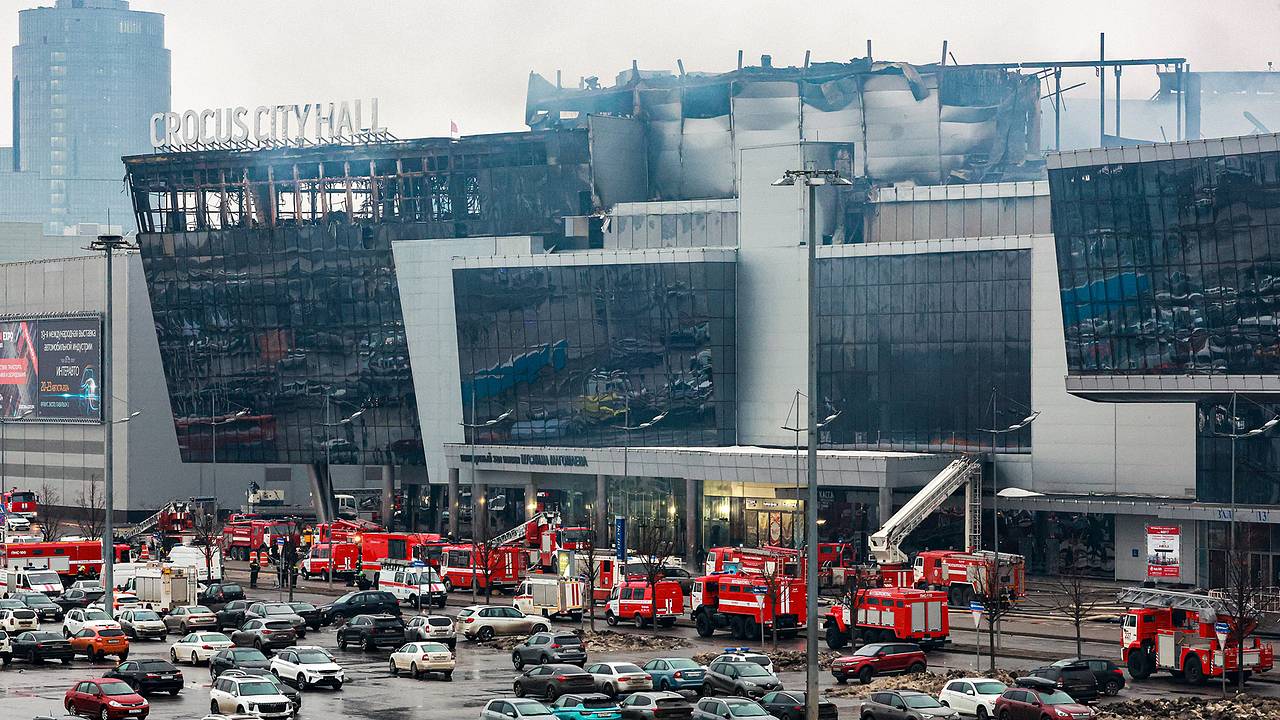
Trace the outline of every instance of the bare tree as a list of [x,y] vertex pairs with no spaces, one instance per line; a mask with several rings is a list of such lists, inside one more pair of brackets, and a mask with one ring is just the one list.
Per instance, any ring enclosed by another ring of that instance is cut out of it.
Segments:
[[221,528],[217,517],[216,510],[212,513],[206,512],[202,507],[196,507],[192,520],[193,538],[194,545],[199,547],[204,557],[206,568],[206,576],[212,583],[212,560],[220,552],[221,538]]
[[82,535],[90,538],[102,536],[105,531],[105,519],[106,513],[105,496],[99,486],[99,482],[96,477],[83,486],[76,501],[79,511],[75,523]]
[[841,633],[839,627],[832,623],[827,626],[826,637],[827,646],[833,649],[839,649],[856,640],[859,635],[857,618],[859,605],[870,590],[879,586],[879,575],[877,569],[858,567],[846,575],[842,595],[836,603],[847,610],[847,635]]
[[[781,598],[787,583],[787,564],[784,560],[781,559],[769,562],[765,562],[759,574],[765,591],[763,597],[766,607],[771,609],[774,620],[772,624],[772,649],[777,650],[778,644],[778,629],[776,619],[776,611],[780,604]],[[760,619],[764,621],[764,613]]]
[[596,530],[592,529],[581,539],[577,541],[577,548],[575,552],[580,558],[585,556],[585,562],[580,559],[577,575],[582,578],[585,583],[585,596],[588,606],[589,626],[591,630],[595,632],[596,606],[594,595],[595,587],[599,580],[600,567],[595,560],[596,538]]
[[[1242,659],[1245,643],[1254,633],[1262,617],[1262,602],[1265,591],[1264,580],[1251,566],[1248,548],[1241,547],[1237,539],[1236,547],[1228,552],[1227,583],[1221,594],[1230,618],[1229,622],[1228,645],[1237,649],[1236,657]],[[1241,693],[1244,688],[1245,672],[1237,671],[1233,679]]]
[[67,509],[64,505],[60,493],[45,479],[38,493],[40,506],[39,510],[41,538],[46,542],[56,540],[60,535],[62,527],[66,524],[68,517]]
[[632,543],[644,576],[644,580],[649,589],[651,608],[651,621],[657,621],[657,583],[664,578],[667,566],[675,554],[676,544],[673,530],[669,525],[653,520],[636,524],[634,536]]
[[1075,629],[1076,657],[1082,656],[1082,626],[1099,606],[1109,602],[1111,595],[1102,592],[1077,573],[1072,573],[1058,576],[1050,581],[1046,590],[1036,599],[1036,604],[1065,616]]
[[998,555],[992,551],[987,560],[978,566],[981,577],[977,578],[974,597],[983,605],[985,618],[988,625],[990,660],[989,670],[994,673],[996,669],[996,639],[997,629],[1003,617],[1013,609],[1012,596],[1012,589],[1004,580],[1001,574],[1001,569]]

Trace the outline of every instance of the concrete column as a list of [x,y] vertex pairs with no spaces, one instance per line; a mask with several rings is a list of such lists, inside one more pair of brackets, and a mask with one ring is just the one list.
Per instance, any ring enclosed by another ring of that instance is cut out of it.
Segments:
[[[405,496],[406,529],[410,532],[419,532],[419,524],[418,511],[421,505],[421,493],[423,486],[415,483],[415,484],[404,484]],[[438,519],[434,524],[436,533],[440,530]]]
[[690,478],[685,480],[685,501],[684,505],[686,545],[685,550],[685,565],[692,573],[697,571],[697,556],[700,543],[699,533],[700,529],[701,505],[699,494],[701,484],[698,480]]
[[394,509],[394,467],[388,464],[381,467],[381,505],[380,509],[383,520],[383,526],[390,531]]
[[333,516],[331,511],[332,503],[332,495],[327,468],[322,471],[319,463],[312,463],[307,466],[307,472],[313,503],[317,518],[317,522],[324,523],[331,522]]
[[893,493],[891,488],[886,486],[878,487],[878,510],[879,516],[876,524],[881,527],[893,515]]
[[609,544],[610,531],[607,522],[608,517],[607,498],[607,483],[605,474],[597,474],[594,505],[595,524],[597,533],[596,544],[605,547]]
[[447,493],[447,507],[449,511],[448,530],[449,537],[454,540],[458,538],[459,504],[459,470],[456,468],[448,468]]

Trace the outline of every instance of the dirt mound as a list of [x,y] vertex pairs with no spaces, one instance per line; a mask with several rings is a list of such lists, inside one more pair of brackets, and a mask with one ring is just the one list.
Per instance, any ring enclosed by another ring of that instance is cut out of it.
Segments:
[[863,698],[874,692],[893,690],[913,690],[936,696],[948,681],[966,677],[991,677],[1012,686],[1015,678],[1025,673],[997,670],[994,674],[986,672],[976,673],[951,670],[945,673],[937,673],[927,672],[909,675],[876,677],[869,683],[864,685],[852,679],[849,684],[828,688],[824,692],[827,696]]
[[[571,630],[580,636],[588,653],[597,653],[636,650],[675,650],[690,647],[689,643],[683,638],[620,632],[612,630],[590,631]],[[522,644],[528,636],[506,636],[487,641],[478,642],[477,645],[505,652],[509,652],[518,645]]]
[[[807,665],[807,655],[804,651],[786,650],[765,651],[770,658],[777,672],[806,670]],[[834,651],[819,651],[819,667],[824,670],[829,668],[833,660],[841,655]],[[702,665],[707,665],[723,652],[705,652],[694,655],[692,659]]]
[[1190,697],[1185,698],[1137,699],[1108,704],[1099,707],[1099,718],[1113,718],[1125,720],[1166,720],[1174,717],[1180,720],[1271,720],[1280,716],[1280,699],[1242,695],[1226,699]]

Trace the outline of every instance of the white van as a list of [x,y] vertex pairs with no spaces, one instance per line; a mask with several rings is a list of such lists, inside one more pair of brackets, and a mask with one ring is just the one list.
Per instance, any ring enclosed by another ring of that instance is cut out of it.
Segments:
[[377,578],[377,589],[392,593],[399,602],[416,605],[420,599],[424,607],[434,604],[442,609],[446,604],[447,591],[442,579],[436,569],[417,561],[409,562],[388,559],[381,562]]
[[63,584],[61,578],[56,571],[45,568],[12,568],[5,570],[0,570],[0,593],[7,597],[20,592],[41,592],[52,598],[60,596],[63,590]]
[[220,548],[214,548],[211,558],[207,559],[203,547],[187,545],[175,545],[169,552],[169,565],[193,568],[198,581],[202,583],[220,582],[223,576],[222,557]]
[[131,581],[135,578],[138,568],[145,567],[146,563],[142,562],[132,563],[115,563],[112,567],[112,583],[115,590],[132,589]]

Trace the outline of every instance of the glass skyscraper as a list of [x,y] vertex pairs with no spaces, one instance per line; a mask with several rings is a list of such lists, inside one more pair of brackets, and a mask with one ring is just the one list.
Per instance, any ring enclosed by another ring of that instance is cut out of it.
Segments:
[[36,183],[38,191],[26,194],[37,202],[35,207],[10,209],[2,219],[43,222],[47,233],[61,234],[63,227],[81,222],[106,223],[109,210],[112,224],[131,225],[131,202],[121,188],[124,168],[120,157],[150,151],[149,122],[153,113],[170,110],[170,52],[164,47],[164,19],[162,14],[130,10],[127,0],[57,0],[55,6],[24,10],[19,13],[19,41],[13,50],[13,164],[3,174],[23,172],[2,182]]

